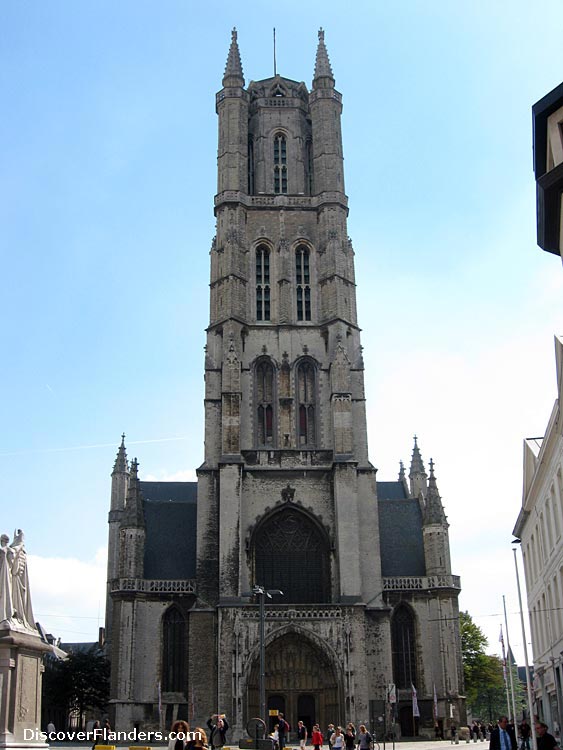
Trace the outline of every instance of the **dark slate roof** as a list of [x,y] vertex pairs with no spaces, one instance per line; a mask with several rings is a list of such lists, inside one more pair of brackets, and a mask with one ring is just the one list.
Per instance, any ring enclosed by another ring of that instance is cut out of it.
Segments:
[[181,579],[196,578],[196,534],[197,512],[197,482],[140,482],[143,495],[146,532],[144,567],[145,577],[149,579]]
[[377,481],[377,494],[379,499],[407,499],[403,482],[399,481]]
[[94,649],[101,651],[98,641],[93,642],[74,642],[60,643],[58,648],[65,652],[70,653],[86,653]]
[[382,575],[386,577],[407,576],[424,576],[426,573],[425,566],[422,527],[422,513],[418,499],[406,499],[402,482],[377,482],[381,552]]
[[141,481],[140,484],[144,499],[153,502],[164,502],[197,503],[197,482],[170,482],[162,481],[158,482],[148,481]]

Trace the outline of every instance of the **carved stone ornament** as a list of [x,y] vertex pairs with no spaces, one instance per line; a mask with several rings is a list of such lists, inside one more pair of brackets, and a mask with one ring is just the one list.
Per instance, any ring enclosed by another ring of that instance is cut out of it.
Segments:
[[283,490],[282,488],[281,494],[283,502],[287,503],[289,502],[293,502],[295,493],[295,488],[293,488],[288,484]]

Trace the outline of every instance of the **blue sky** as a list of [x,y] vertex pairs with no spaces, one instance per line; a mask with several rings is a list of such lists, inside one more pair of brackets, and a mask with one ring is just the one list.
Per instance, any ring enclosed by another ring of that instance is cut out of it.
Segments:
[[246,83],[272,75],[272,26],[276,26],[278,72],[311,85],[318,27],[323,25],[337,86],[344,98],[343,127],[346,187],[350,200],[349,230],[356,253],[359,313],[365,351],[370,453],[381,478],[395,478],[399,459],[409,461],[415,431],[425,460],[432,456],[450,524],[453,565],[465,585],[460,604],[474,615],[496,649],[503,592],[515,612],[510,534],[521,503],[522,438],[543,434],[555,396],[553,333],[561,333],[562,261],[536,248],[531,138],[531,105],[563,80],[562,9],[560,2],[360,2],[210,3],[5,0],[0,7],[0,91],[4,105],[0,128],[3,156],[0,173],[1,337],[4,362],[1,372],[0,494],[4,532],[20,526],[26,531],[35,611],[46,628],[68,640],[91,640],[103,615],[103,576],[110,474],[121,432],[126,431],[129,457],[138,456],[144,478],[188,478],[203,459],[203,347],[208,308],[209,249],[214,230],[212,203],[216,185],[216,137],[215,92],[220,88],[232,27],[237,26]]

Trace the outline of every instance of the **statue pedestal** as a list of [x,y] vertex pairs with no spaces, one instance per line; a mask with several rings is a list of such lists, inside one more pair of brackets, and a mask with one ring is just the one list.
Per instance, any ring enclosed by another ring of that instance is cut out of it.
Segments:
[[7,748],[47,748],[48,746],[41,734],[41,690],[43,667],[42,658],[44,653],[51,651],[51,647],[42,641],[40,637],[31,630],[20,628],[11,621],[4,621],[0,626],[0,750]]

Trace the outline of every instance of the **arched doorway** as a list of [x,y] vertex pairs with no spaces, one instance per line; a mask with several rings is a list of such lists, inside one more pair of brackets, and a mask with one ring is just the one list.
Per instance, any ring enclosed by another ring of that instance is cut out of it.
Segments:
[[[330,723],[339,724],[343,719],[340,713],[341,702],[339,698],[338,678],[330,655],[300,633],[292,632],[279,637],[266,647],[266,704],[268,710],[282,711],[290,722],[293,733],[300,719],[306,724],[310,738],[314,722],[325,728]],[[259,660],[257,657],[252,666],[247,686],[247,717],[258,716],[259,708]],[[273,716],[269,723],[273,726],[275,720]]]

